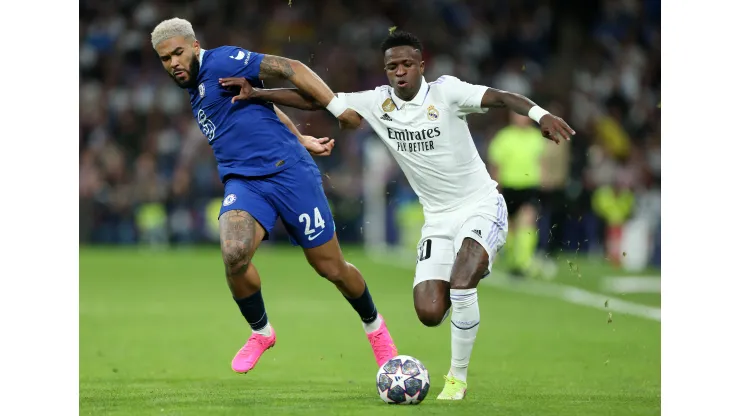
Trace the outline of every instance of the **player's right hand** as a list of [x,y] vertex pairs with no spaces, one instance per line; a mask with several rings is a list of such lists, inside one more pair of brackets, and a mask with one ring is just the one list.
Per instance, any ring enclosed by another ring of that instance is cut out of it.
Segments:
[[232,97],[232,104],[239,100],[248,100],[253,98],[252,96],[254,92],[253,88],[246,78],[240,77],[231,77],[227,78],[220,78],[219,82],[221,86],[227,89],[238,89],[239,92],[237,96]]

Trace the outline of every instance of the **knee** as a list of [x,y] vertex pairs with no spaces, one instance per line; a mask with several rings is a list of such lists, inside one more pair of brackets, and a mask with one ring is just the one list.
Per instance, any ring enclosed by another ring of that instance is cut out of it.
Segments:
[[433,303],[428,303],[416,304],[415,307],[418,318],[422,324],[428,327],[434,327],[440,325],[444,320],[449,310],[442,302],[437,302]]
[[346,271],[349,266],[347,262],[343,261],[323,261],[325,262],[320,262],[314,265],[315,271],[322,277],[333,283],[341,282],[346,275],[347,275]]
[[242,245],[230,245],[222,248],[222,255],[227,275],[231,276],[232,275],[245,272],[249,264],[251,256],[250,255],[250,250],[246,247]]

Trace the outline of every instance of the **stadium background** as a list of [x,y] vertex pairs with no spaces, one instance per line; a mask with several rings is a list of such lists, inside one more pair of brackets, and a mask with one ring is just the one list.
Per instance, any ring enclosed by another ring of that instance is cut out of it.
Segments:
[[[95,244],[130,244],[142,242],[179,244],[217,242],[217,223],[213,216],[223,195],[211,151],[193,119],[185,94],[166,76],[151,47],[149,34],[155,23],[171,15],[191,19],[205,48],[223,44],[240,45],[248,49],[298,59],[310,65],[336,91],[361,91],[386,83],[378,44],[393,25],[417,34],[424,41],[428,80],[443,74],[453,74],[468,81],[521,93],[568,120],[579,134],[565,152],[548,145],[553,170],[566,170],[568,175],[547,186],[563,192],[557,202],[546,201],[540,220],[540,248],[598,251],[605,239],[605,215],[594,210],[593,192],[603,186],[623,186],[636,197],[629,216],[649,220],[651,261],[659,263],[660,127],[659,109],[660,71],[659,1],[598,1],[565,2],[537,1],[431,1],[398,3],[393,1],[333,1],[192,2],[124,1],[81,1],[80,19],[80,241]],[[363,155],[375,139],[369,128],[353,133],[341,132],[329,113],[285,109],[305,134],[338,139],[333,156],[315,159],[324,173],[326,192],[332,204],[341,242],[362,243],[365,228],[384,228],[386,242],[396,243],[403,228],[397,220],[406,203],[416,200],[397,166],[391,162],[373,177],[385,182],[388,209],[387,224],[381,226],[363,221],[363,173],[370,169]],[[491,137],[508,122],[506,111],[495,111],[469,118],[472,134],[485,160]],[[278,227],[276,241],[287,241],[283,229]]]
[[[362,91],[386,83],[379,44],[392,26],[414,33],[424,42],[427,81],[447,73],[477,83],[524,94],[568,121],[578,133],[569,145],[548,146],[547,162],[553,178],[544,188],[558,197],[544,200],[538,223],[540,253],[558,261],[555,282],[590,290],[604,290],[604,276],[627,275],[613,264],[655,275],[660,267],[660,0],[494,0],[364,1],[354,0],[187,1],[81,0],[80,5],[80,404],[88,414],[164,414],[211,414],[214,406],[243,407],[242,386],[222,369],[243,340],[244,326],[221,281],[216,215],[223,196],[211,150],[193,119],[186,95],[166,75],[151,46],[149,34],[158,21],[174,16],[190,19],[204,48],[227,44],[301,60],[319,74],[334,91]],[[492,288],[487,289],[481,315],[487,326],[475,348],[489,353],[490,363],[471,369],[471,374],[499,374],[487,382],[500,413],[575,414],[658,414],[660,391],[660,324],[642,319],[660,305],[659,290],[618,290],[599,300],[608,313]],[[418,239],[420,207],[402,174],[369,129],[342,133],[329,113],[284,109],[305,134],[336,138],[333,155],[317,159],[346,254],[366,274],[402,350],[405,346],[439,374],[449,362],[448,352],[430,353],[426,345],[450,343],[446,331],[430,336],[410,312],[410,269],[382,265],[369,249],[386,245],[411,249]],[[272,396],[273,401],[247,403],[251,408],[280,414],[279,400],[315,405],[315,413],[360,411],[340,403],[348,387],[356,397],[366,398],[369,379],[339,388],[325,377],[356,372],[372,374],[360,337],[344,340],[342,329],[357,323],[350,317],[334,315],[345,306],[321,283],[314,284],[300,250],[282,247],[288,240],[281,226],[255,259],[271,289],[265,292],[268,314],[283,326],[285,343],[272,354],[301,367],[308,383],[300,393],[282,391],[288,371],[271,361],[261,364],[267,384],[249,388]],[[296,338],[309,327],[287,326],[297,313],[318,320],[331,313],[336,324],[336,360]],[[491,139],[509,120],[504,110],[468,118],[473,137],[485,161]],[[610,229],[632,230],[618,257],[605,250]],[[618,300],[639,302],[638,312],[617,309]],[[313,356],[334,364],[331,371],[311,367]],[[316,386],[335,389],[325,403]],[[190,348],[173,353],[171,341],[188,343]],[[486,399],[480,386],[468,405]],[[302,345],[304,355],[294,357],[290,345]],[[367,412],[377,414],[371,393]],[[519,318],[500,323],[500,315]],[[551,293],[539,286],[529,292]]]

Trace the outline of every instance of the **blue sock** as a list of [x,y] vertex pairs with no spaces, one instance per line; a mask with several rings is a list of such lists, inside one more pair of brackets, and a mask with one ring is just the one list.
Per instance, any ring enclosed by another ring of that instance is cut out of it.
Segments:
[[347,300],[359,315],[363,323],[369,324],[375,321],[377,317],[377,311],[366,283],[365,288],[361,296],[355,299],[351,299],[345,296]]
[[261,292],[259,289],[257,292],[245,298],[239,299],[234,299],[238,306],[242,314],[250,326],[255,331],[259,331],[265,328],[268,324],[268,320]]

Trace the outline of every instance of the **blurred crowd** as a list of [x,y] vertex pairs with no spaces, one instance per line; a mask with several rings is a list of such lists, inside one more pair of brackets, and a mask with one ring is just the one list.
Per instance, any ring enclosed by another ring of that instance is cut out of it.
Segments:
[[[544,200],[538,220],[541,249],[549,252],[563,250],[602,250],[611,230],[636,217],[644,220],[651,238],[651,250],[659,263],[660,191],[660,0],[576,0],[562,3],[545,0],[427,0],[414,2],[346,0],[165,1],[153,0],[80,0],[80,241],[97,244],[130,244],[139,242],[196,243],[217,239],[216,215],[223,195],[211,151],[192,116],[186,92],[178,88],[165,73],[152,48],[149,33],[159,21],[175,16],[189,19],[205,49],[227,44],[301,60],[315,70],[335,91],[362,91],[386,83],[379,44],[393,26],[414,33],[424,42],[427,81],[449,73],[467,81],[520,93],[567,120],[578,133],[568,145],[547,147],[544,164],[548,167],[541,187],[555,197]],[[360,241],[363,223],[362,188],[364,142],[373,139],[370,129],[341,133],[334,119],[324,112],[285,111],[305,134],[337,138],[333,155],[318,159],[342,241]],[[469,117],[471,131],[483,157],[496,133],[510,122],[506,110]],[[408,199],[410,190],[398,168],[392,165],[385,176],[392,205]]]

